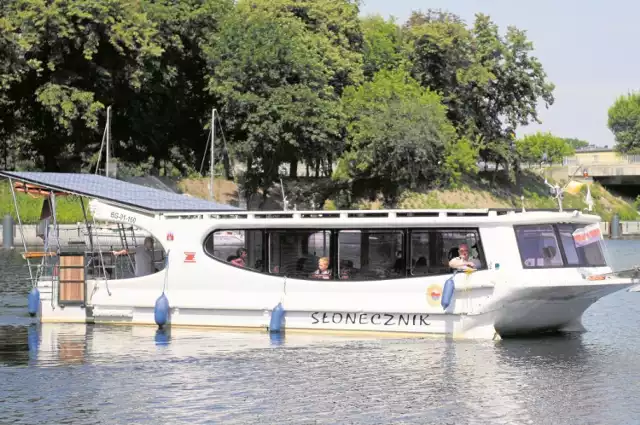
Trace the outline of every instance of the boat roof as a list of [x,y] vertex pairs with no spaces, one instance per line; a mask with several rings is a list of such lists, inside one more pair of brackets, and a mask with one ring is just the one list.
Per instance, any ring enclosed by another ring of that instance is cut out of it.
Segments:
[[178,194],[122,181],[101,175],[73,173],[28,172],[0,171],[0,176],[11,180],[35,185],[42,188],[101,200],[110,203],[155,213],[164,212],[181,212],[185,213],[202,212],[221,212],[242,211],[239,208],[186,195]]
[[468,226],[468,227],[536,224],[569,223],[591,224],[600,222],[601,218],[596,215],[583,213],[578,210],[571,209],[562,211],[555,209],[538,209],[526,210],[511,208],[487,208],[483,209],[424,209],[352,210],[330,210],[244,211],[184,214],[180,213],[168,213],[163,216],[170,219],[190,218],[194,217],[215,220],[218,229],[233,229],[299,227],[311,229],[328,228],[348,228],[353,226],[373,228],[391,228],[420,226],[453,227]]

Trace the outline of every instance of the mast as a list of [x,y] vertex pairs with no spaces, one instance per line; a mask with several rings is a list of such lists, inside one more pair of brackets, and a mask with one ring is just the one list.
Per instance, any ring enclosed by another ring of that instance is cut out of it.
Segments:
[[106,155],[105,172],[105,176],[109,177],[110,155],[110,138],[111,134],[110,129],[110,122],[111,106],[107,106],[106,131]]
[[211,201],[215,201],[214,184],[214,179],[215,161],[214,157],[215,149],[215,109],[212,109],[211,122],[211,141],[210,164],[210,195]]

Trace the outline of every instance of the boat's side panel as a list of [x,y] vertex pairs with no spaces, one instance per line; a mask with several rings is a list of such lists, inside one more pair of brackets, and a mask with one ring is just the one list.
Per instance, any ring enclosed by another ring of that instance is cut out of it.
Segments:
[[[455,278],[456,289],[452,304],[444,311],[440,304],[444,284],[449,275],[444,275],[373,281],[286,279],[282,276],[260,273],[236,267],[211,258],[204,253],[203,242],[209,231],[219,225],[210,220],[144,220],[147,229],[169,252],[169,269],[147,276],[130,279],[90,282],[89,310],[78,307],[61,309],[43,297],[43,307],[48,301],[52,307],[44,307],[41,316],[43,321],[68,319],[74,321],[86,318],[98,322],[116,322],[153,324],[153,310],[156,299],[165,291],[171,307],[171,325],[217,326],[265,329],[269,324],[272,309],[281,301],[285,310],[285,328],[303,330],[392,332],[399,333],[430,333],[489,338],[495,334],[494,324],[507,333],[542,327],[561,328],[578,320],[586,308],[600,296],[621,288],[614,282],[602,282],[587,285],[577,269],[523,270],[516,243],[513,228],[510,224],[480,226],[480,233],[489,269],[469,274],[458,274]],[[573,287],[561,290],[564,298],[554,299],[558,286]],[[541,287],[533,292],[532,287]]]

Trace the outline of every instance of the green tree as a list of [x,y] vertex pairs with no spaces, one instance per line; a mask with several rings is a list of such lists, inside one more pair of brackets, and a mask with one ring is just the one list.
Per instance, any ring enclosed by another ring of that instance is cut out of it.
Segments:
[[442,94],[444,103],[448,109],[448,116],[461,134],[469,134],[484,160],[508,165],[515,158],[512,134],[518,126],[538,121],[536,106],[541,99],[547,106],[553,103],[553,85],[549,83],[540,62],[532,55],[533,45],[526,37],[524,32],[510,26],[502,37],[497,27],[487,15],[478,14],[473,27],[469,28],[454,14],[438,11],[429,11],[425,13],[414,13],[404,28],[410,43],[409,51],[413,75],[422,85]]
[[608,112],[608,126],[615,136],[616,143],[615,148],[618,152],[626,154],[636,154],[640,153],[640,93],[631,93],[624,96],[620,96],[610,108]]
[[569,156],[574,154],[574,148],[563,138],[554,136],[550,133],[537,132],[531,135],[527,135],[516,141],[516,150],[518,155],[523,162],[530,164],[541,164],[546,156],[546,162],[555,163],[561,163],[565,156]]
[[446,117],[446,110],[437,94],[423,88],[403,70],[390,71],[380,71],[372,80],[356,88],[348,88],[343,95],[344,108],[349,120],[346,152],[341,157],[333,179],[351,182],[354,187],[364,186],[381,190],[391,200],[404,188],[416,188],[420,186],[433,186],[446,181],[450,173],[444,165],[447,151],[456,138],[455,130]]
[[393,19],[386,20],[379,15],[364,17],[361,24],[362,28],[364,41],[363,52],[363,65],[364,75],[370,79],[379,71],[385,69],[394,69],[400,66],[406,59],[402,38],[402,31]]
[[254,2],[242,1],[237,4],[235,11],[225,18],[220,32],[207,50],[211,72],[208,89],[221,101],[221,111],[229,130],[233,151],[246,165],[244,188],[248,195],[262,188],[265,197],[269,187],[278,179],[280,165],[284,163],[296,164],[299,159],[309,163],[327,159],[330,155],[342,151],[339,137],[341,113],[333,85],[339,72],[332,68],[328,52],[334,49],[325,34],[311,31],[306,22],[300,19],[291,12],[274,7],[272,3],[258,4]]
[[120,149],[131,162],[139,163],[151,157],[154,168],[158,168],[167,161],[181,172],[186,173],[200,164],[208,131],[211,109],[217,106],[214,98],[206,89],[209,76],[203,50],[219,30],[220,20],[234,9],[232,0],[184,0],[177,2],[146,0],[142,2],[143,9],[157,30],[154,40],[162,47],[162,54],[146,62],[147,74],[145,84],[129,98],[127,104],[116,112],[114,123],[114,137],[120,141]]
[[3,87],[5,101],[9,102],[13,109],[11,132],[28,136],[37,155],[36,162],[47,170],[77,168],[83,155],[99,136],[99,120],[106,104],[121,105],[145,84],[145,62],[160,55],[163,49],[154,40],[156,30],[138,3],[122,0],[99,1],[95,0],[13,0],[4,6],[2,24],[8,31],[3,31],[4,46],[10,46],[11,52],[3,58],[4,66],[15,74]]
[[575,138],[564,138],[565,142],[571,146],[574,150],[585,148],[589,146],[589,143],[590,142]]

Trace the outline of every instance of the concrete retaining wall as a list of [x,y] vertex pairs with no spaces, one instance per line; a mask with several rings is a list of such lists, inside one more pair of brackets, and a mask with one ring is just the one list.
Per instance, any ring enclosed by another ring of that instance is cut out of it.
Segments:
[[[74,245],[89,245],[85,237],[86,229],[83,224],[59,225],[59,242],[60,246],[66,247]],[[101,248],[113,247],[119,250],[122,245],[119,235],[115,232],[102,232],[99,241],[94,236],[94,244],[100,244]],[[37,235],[37,225],[23,225],[23,231],[27,247],[43,247],[44,243],[43,239]],[[13,247],[23,247],[19,226],[15,223],[14,232]],[[142,244],[143,238],[149,234],[139,229],[136,232],[136,237],[138,244]],[[50,247],[57,247],[57,243],[54,236],[50,234]],[[4,245],[3,236],[3,232],[0,230],[0,248]],[[129,232],[127,241],[130,245],[133,241]]]

